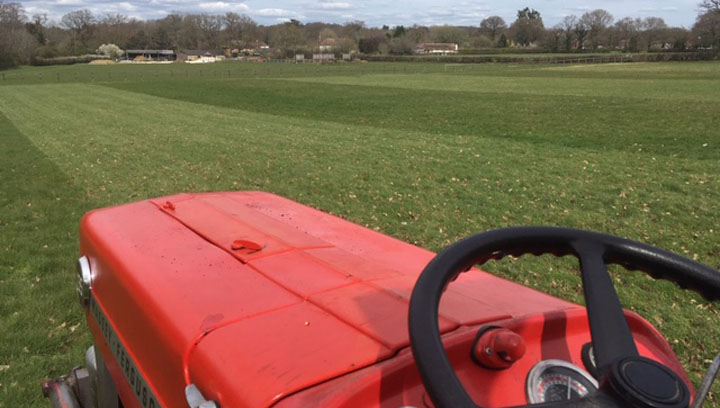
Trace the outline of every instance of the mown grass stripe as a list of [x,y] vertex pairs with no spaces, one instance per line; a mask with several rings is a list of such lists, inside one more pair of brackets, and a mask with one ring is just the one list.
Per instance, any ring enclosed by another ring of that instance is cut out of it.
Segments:
[[289,78],[285,80],[317,84],[340,85],[369,85],[383,87],[420,90],[470,92],[477,94],[477,97],[494,97],[507,94],[567,96],[572,97],[619,97],[635,103],[658,99],[667,99],[689,101],[720,101],[720,84],[690,79],[658,79],[616,78],[612,79],[586,78],[543,78],[544,87],[536,87],[538,78],[526,76],[494,76],[439,74],[378,75],[350,76],[303,77]]
[[188,81],[179,86],[173,81],[158,81],[151,84],[135,83],[107,84],[114,88],[149,95],[255,112],[351,125],[374,126],[378,128],[496,138],[500,144],[505,140],[524,141],[539,144],[595,149],[640,150],[659,155],[676,155],[701,159],[716,159],[719,146],[702,146],[715,137],[719,119],[712,103],[679,104],[673,100],[658,100],[651,102],[619,97],[584,97],[510,94],[480,95],[472,92],[401,89],[372,85],[343,85],[299,83],[281,80],[209,82]]
[[0,220],[0,331],[2,339],[0,349],[0,406],[41,406],[45,404],[39,385],[44,378],[55,375],[77,364],[89,340],[77,303],[74,287],[75,276],[74,267],[77,250],[76,232],[79,218],[93,203],[87,202],[74,183],[44,154],[33,145],[0,110]]

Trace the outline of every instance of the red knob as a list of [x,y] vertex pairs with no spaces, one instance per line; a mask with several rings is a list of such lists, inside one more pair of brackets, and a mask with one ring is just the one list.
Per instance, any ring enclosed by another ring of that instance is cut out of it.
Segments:
[[508,329],[502,328],[494,328],[486,331],[480,337],[476,343],[473,352],[476,361],[487,368],[500,369],[508,368],[516,361],[524,356],[526,349],[525,341],[520,335]]

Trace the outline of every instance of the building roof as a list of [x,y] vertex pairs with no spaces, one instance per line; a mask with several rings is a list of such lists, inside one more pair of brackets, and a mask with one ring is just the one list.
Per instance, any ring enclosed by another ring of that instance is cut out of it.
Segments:
[[172,50],[161,50],[141,49],[130,49],[125,51],[129,54],[152,54],[169,55],[173,55],[176,53]]
[[418,48],[427,49],[440,50],[455,51],[458,49],[458,45],[455,43],[423,43],[418,45]]
[[187,55],[200,56],[209,56],[224,55],[224,51],[222,50],[185,50],[184,49],[183,54]]

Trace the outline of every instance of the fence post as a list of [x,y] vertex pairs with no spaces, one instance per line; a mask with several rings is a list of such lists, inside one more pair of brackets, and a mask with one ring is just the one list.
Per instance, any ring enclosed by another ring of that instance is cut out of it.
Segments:
[[3,81],[7,80],[6,79],[4,72],[2,75]]
[[56,74],[56,78],[59,83],[60,80],[60,74],[58,71]]

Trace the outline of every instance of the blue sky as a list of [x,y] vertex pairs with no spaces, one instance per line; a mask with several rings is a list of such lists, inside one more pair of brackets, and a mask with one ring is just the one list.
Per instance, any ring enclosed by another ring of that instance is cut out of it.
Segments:
[[223,13],[230,11],[248,15],[260,24],[270,25],[293,18],[305,23],[316,21],[342,23],[352,20],[363,20],[368,26],[421,24],[426,25],[478,25],[483,18],[493,15],[500,15],[509,23],[513,21],[517,10],[528,6],[540,11],[546,26],[553,26],[570,14],[580,15],[586,11],[601,8],[608,10],[617,20],[623,17],[642,17],[655,16],[663,18],[669,25],[691,27],[698,13],[697,0],[615,0],[576,2],[569,2],[558,0],[546,0],[531,2],[524,0],[507,0],[500,2],[453,0],[438,1],[420,0],[396,0],[392,1],[368,0],[243,0],[39,0],[20,1],[28,15],[44,13],[57,22],[64,13],[81,8],[88,8],[95,14],[118,13],[142,19],[162,18],[170,12]]

